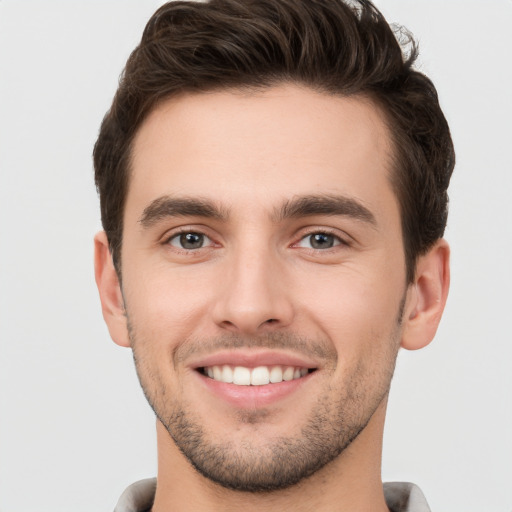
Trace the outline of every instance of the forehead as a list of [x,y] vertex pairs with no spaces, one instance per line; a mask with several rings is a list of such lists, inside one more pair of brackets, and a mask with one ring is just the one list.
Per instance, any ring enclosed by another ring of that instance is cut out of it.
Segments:
[[134,141],[132,156],[132,170],[126,206],[127,215],[133,210],[140,212],[154,199],[165,195],[210,197],[228,207],[265,208],[294,196],[313,194],[341,194],[355,198],[362,202],[396,202],[389,183],[390,138],[380,110],[367,98],[329,95],[294,85],[283,85],[255,92],[227,91],[185,95],[168,100],[157,107],[143,123]]

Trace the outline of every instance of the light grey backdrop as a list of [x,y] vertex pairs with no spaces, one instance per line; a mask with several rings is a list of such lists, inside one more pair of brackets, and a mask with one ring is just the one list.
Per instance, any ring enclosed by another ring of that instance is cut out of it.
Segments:
[[[139,389],[129,351],[113,345],[103,324],[93,278],[92,236],[100,227],[98,203],[93,185],[91,151],[101,119],[110,103],[121,67],[138,40],[147,19],[161,1],[49,1],[0,0],[0,512],[110,510],[127,483],[156,473],[154,419]],[[453,133],[458,159],[451,192],[451,214],[447,236],[452,246],[452,289],[444,319],[434,344],[420,352],[400,354],[388,415],[383,466],[383,480],[411,480],[421,485],[434,511],[512,511],[512,339],[510,323],[512,312],[512,156],[512,0],[381,0],[379,4],[390,21],[404,23],[419,39],[422,51],[421,68],[434,79]]]

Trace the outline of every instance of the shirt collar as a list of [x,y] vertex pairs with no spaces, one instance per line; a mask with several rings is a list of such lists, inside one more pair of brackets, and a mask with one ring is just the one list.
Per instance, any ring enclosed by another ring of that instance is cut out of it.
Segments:
[[[415,484],[404,482],[391,482],[384,484],[384,493],[387,505],[391,512],[430,512],[430,509],[422,492]],[[122,494],[113,512],[146,512],[150,510],[153,503],[156,487],[156,478],[148,478],[150,479],[141,480],[129,486]]]

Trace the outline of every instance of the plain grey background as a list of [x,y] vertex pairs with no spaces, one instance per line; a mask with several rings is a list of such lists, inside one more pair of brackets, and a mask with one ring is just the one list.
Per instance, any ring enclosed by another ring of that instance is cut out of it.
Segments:
[[[98,202],[93,184],[91,153],[100,122],[116,90],[117,77],[151,13],[163,2],[149,1],[0,0],[0,512],[110,510],[127,484],[156,473],[154,418],[138,386],[129,351],[113,345],[104,326],[93,278],[92,237],[100,227]],[[458,159],[451,189],[451,214],[446,235],[452,246],[452,288],[445,315],[435,341],[426,349],[412,353],[401,352],[391,395],[385,437],[383,480],[412,480],[423,488],[433,511],[512,511],[512,339],[510,323],[512,312],[512,156],[512,0],[380,0],[379,4],[390,22],[399,22],[413,31],[421,45],[420,68],[436,82],[442,104],[451,126]]]

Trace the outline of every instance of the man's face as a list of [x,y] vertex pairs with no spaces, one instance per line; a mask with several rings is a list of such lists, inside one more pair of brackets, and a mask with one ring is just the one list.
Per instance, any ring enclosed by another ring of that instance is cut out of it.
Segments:
[[405,266],[398,204],[389,182],[390,140],[381,115],[372,103],[359,98],[339,98],[288,84],[249,94],[227,91],[185,96],[164,102],[146,120],[134,141],[132,173],[125,211],[122,254],[123,294],[132,345],[141,384],[159,419],[182,452],[200,472],[227,487],[250,490],[282,488],[294,484],[337,457],[384,406],[401,337],[401,316],[406,298]]

